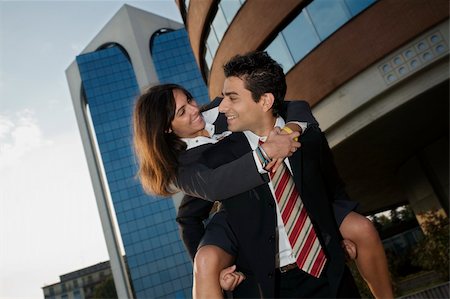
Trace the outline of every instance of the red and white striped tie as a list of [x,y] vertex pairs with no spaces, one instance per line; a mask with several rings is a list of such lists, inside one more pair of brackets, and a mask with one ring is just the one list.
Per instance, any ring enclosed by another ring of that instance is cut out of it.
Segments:
[[313,276],[319,277],[325,265],[327,259],[320,243],[298,192],[295,186],[291,173],[283,162],[275,173],[270,173],[271,178],[275,192],[276,199],[279,207],[282,218],[298,267]]

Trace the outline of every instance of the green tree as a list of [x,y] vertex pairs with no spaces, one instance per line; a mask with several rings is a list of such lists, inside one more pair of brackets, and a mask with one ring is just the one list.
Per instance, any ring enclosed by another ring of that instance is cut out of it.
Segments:
[[106,279],[106,280],[99,284],[94,288],[94,298],[99,299],[116,299],[118,298],[115,287],[115,286],[112,275]]
[[382,227],[389,227],[392,223],[390,218],[385,215],[381,214],[383,215],[378,216],[377,219],[378,223],[380,223]]
[[399,210],[398,215],[399,213],[399,218],[403,221],[408,221],[412,219],[415,219],[415,215],[414,212],[409,205],[404,205],[402,209]]
[[401,222],[400,214],[399,213],[397,208],[395,208],[390,211],[390,222],[393,224],[397,224]]
[[448,280],[449,276],[449,219],[441,214],[440,214],[435,211],[429,211],[419,215],[426,220],[421,225],[425,233],[424,238],[419,243],[414,252],[414,258],[412,262],[413,264],[421,267],[424,269],[433,270],[441,274],[444,279]]

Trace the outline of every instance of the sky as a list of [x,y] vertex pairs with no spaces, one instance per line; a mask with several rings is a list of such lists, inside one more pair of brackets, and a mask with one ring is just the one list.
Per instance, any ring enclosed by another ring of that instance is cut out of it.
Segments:
[[177,21],[182,22],[175,0],[118,1],[10,1],[0,0],[0,298],[43,298],[42,287],[59,281],[59,276],[109,259],[107,252],[93,191],[65,75],[65,71],[75,58],[120,8],[125,3]]

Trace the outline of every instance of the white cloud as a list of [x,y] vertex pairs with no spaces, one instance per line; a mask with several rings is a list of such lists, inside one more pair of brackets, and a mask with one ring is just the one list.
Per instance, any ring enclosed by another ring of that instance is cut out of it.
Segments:
[[10,132],[13,127],[14,127],[14,123],[8,118],[4,116],[0,115],[0,141],[6,137]]
[[32,110],[26,109],[16,113],[15,117],[0,115],[0,170],[14,165],[15,164],[26,155],[36,149],[44,146],[51,145],[51,140],[45,140]]
[[[86,267],[108,259],[94,196],[80,138],[77,131],[68,131],[61,135],[53,136],[51,146],[47,144],[33,119],[19,117],[13,121],[15,126],[10,132],[11,137],[14,130],[17,134],[10,140],[18,140],[10,143],[11,147],[22,148],[25,153],[6,171],[0,170],[0,244],[0,298],[42,298],[41,286],[57,282],[60,275]],[[25,145],[19,146],[26,135],[35,141]]]

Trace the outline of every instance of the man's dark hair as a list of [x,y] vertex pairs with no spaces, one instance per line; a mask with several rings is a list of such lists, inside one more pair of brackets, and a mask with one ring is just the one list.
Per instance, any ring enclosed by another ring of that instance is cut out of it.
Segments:
[[264,93],[272,93],[275,98],[272,111],[274,116],[277,116],[285,96],[286,92],[286,82],[284,73],[281,65],[274,60],[264,51],[256,51],[241,55],[237,55],[227,62],[224,66],[225,77],[238,77],[243,80],[245,88],[251,92],[253,100],[257,102]]

